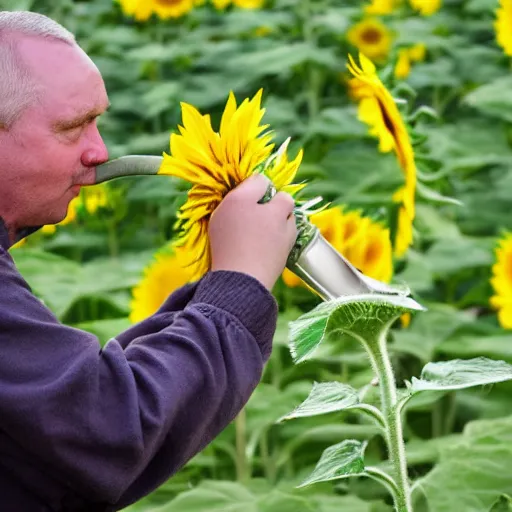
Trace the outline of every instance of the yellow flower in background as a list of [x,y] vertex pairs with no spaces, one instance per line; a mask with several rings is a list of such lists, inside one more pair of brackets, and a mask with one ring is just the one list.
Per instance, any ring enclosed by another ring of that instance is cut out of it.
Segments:
[[51,235],[55,233],[57,226],[64,226],[72,223],[76,221],[78,215],[78,211],[82,208],[89,214],[95,214],[99,208],[106,208],[109,204],[107,186],[103,184],[83,188],[80,196],[73,198],[69,204],[66,217],[60,222],[56,224],[45,225],[41,229],[42,233],[46,235]]
[[177,18],[182,16],[188,13],[194,6],[194,0],[152,0],[153,10],[157,16],[163,19],[173,18]]
[[512,57],[512,0],[500,0],[498,9],[496,13],[496,20],[494,25],[495,27],[497,43],[503,48],[505,54]]
[[426,49],[425,45],[420,43],[413,46],[409,48],[403,48],[399,50],[397,62],[394,71],[394,76],[398,79],[404,79],[408,77],[410,73],[411,67],[411,63],[416,62],[421,62],[425,60],[426,53]]
[[374,64],[361,53],[359,67],[350,54],[348,68],[354,78],[349,82],[349,86],[359,101],[359,119],[369,125],[371,134],[379,139],[379,149],[383,152],[394,151],[405,177],[405,185],[394,195],[394,200],[399,202],[404,206],[399,210],[398,223],[398,229],[395,240],[395,254],[399,257],[403,255],[412,241],[412,225],[415,215],[416,166],[414,152],[408,132],[395,101],[378,76]]
[[108,197],[106,187],[101,185],[94,186],[83,188],[83,200],[81,197],[81,201],[85,207],[87,212],[93,214],[100,208],[108,206]]
[[233,4],[238,7],[240,8],[247,9],[258,9],[264,6],[265,0],[233,0]]
[[498,312],[498,319],[501,326],[507,329],[512,329],[512,233],[507,233],[499,242],[495,251],[496,261],[492,268],[492,273],[491,284],[494,290],[494,294],[490,299],[490,303]]
[[364,8],[366,14],[377,15],[386,15],[392,13],[396,7],[400,0],[371,0],[370,4]]
[[[340,252],[357,268],[366,275],[384,282],[390,282],[393,271],[392,248],[388,229],[356,211],[345,212],[342,207],[333,207],[311,215],[310,220],[319,230],[322,235],[334,248]],[[283,281],[292,288],[299,285],[303,282],[297,276],[287,269],[283,273]]]
[[292,184],[302,158],[302,150],[291,163],[286,154],[288,141],[271,157],[274,146],[271,133],[264,133],[268,126],[260,124],[265,111],[261,107],[262,89],[251,99],[245,99],[238,107],[234,95],[230,93],[220,124],[219,133],[212,129],[210,115],[203,115],[191,105],[182,103],[182,116],[183,126],[179,126],[179,134],[173,133],[170,138],[170,155],[165,154],[159,173],[184,179],[192,184],[187,200],[178,213],[178,225],[180,235],[175,245],[184,249],[190,263],[194,268],[193,277],[198,278],[209,270],[211,262],[208,234],[208,224],[211,215],[227,193],[255,172],[263,171],[272,181],[277,189],[294,194],[304,186]]
[[[99,208],[108,206],[108,196],[106,186],[106,184],[82,188],[81,196],[78,196],[72,199],[69,204],[66,216],[63,220],[56,224],[43,225],[40,230],[44,235],[50,236],[56,233],[58,226],[63,226],[68,225],[76,221],[78,215],[78,211],[83,207],[89,214],[94,214]],[[27,239],[23,239],[11,247],[11,249],[20,247],[24,245]]]
[[413,8],[413,9],[418,10],[421,14],[425,16],[429,16],[433,14],[439,10],[442,4],[442,0],[409,0],[410,4]]
[[10,247],[9,250],[14,250],[24,246],[26,244],[27,240],[27,238],[23,238],[17,242]]
[[153,11],[152,6],[151,0],[118,0],[119,4],[120,4],[124,14],[128,16],[132,16],[138,21],[145,21],[149,19]]
[[233,4],[237,7],[245,9],[257,9],[261,8],[265,4],[265,0],[211,0],[216,9],[221,10],[225,9],[229,5]]
[[348,42],[358,48],[359,51],[370,58],[376,60],[381,60],[386,58],[390,50],[392,42],[392,38],[391,33],[383,23],[377,19],[372,18],[368,18],[356,24],[348,31],[347,36]]
[[231,0],[212,0],[212,2],[215,8],[219,10],[223,10],[224,9],[229,5],[231,4]]
[[132,323],[137,323],[147,318],[156,312],[164,302],[170,294],[179,288],[192,281],[192,277],[190,269],[186,268],[186,260],[181,252],[178,251],[172,254],[162,253],[156,255],[154,261],[146,267],[142,280],[132,291],[132,300],[130,304],[130,313],[129,318]]
[[129,16],[133,16],[138,21],[147,21],[154,12],[161,19],[176,18],[182,16],[187,13],[195,6],[195,0],[118,0],[124,13]]

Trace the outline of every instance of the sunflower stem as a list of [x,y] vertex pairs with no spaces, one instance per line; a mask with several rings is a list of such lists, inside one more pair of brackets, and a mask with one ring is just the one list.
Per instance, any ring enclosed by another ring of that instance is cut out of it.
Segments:
[[[308,108],[308,112],[310,120],[314,118],[318,115],[320,109],[319,100],[319,92],[321,81],[321,76],[319,71],[312,62],[307,64],[308,83],[307,100]],[[312,24],[311,23],[312,17],[311,0],[302,0],[300,8],[301,8],[301,13],[303,29],[303,39],[312,46],[316,46],[316,39]]]
[[381,396],[382,410],[386,427],[386,439],[390,460],[393,470],[392,478],[396,482],[397,488],[394,498],[397,512],[412,512],[411,495],[403,437],[403,428],[400,408],[398,402],[395,378],[389,355],[386,338],[383,334],[379,339],[376,347],[370,349],[373,365],[378,377]]
[[238,415],[235,420],[236,444],[236,463],[237,481],[244,484],[248,482],[249,478],[249,467],[246,452],[246,411],[244,407]]

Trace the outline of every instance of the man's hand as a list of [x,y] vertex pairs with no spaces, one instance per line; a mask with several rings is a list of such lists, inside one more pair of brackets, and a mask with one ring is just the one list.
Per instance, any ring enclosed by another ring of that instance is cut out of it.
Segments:
[[297,230],[293,213],[294,200],[288,193],[279,192],[266,204],[257,204],[265,194],[270,181],[262,174],[248,178],[226,196],[210,219],[209,230],[212,259],[212,270],[227,270],[243,272],[254,277],[270,290],[284,269],[287,258],[296,240]]

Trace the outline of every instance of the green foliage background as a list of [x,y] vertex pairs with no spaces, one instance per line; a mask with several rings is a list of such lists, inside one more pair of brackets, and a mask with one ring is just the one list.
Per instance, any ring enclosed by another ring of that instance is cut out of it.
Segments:
[[[49,15],[69,28],[103,73],[112,105],[99,124],[112,157],[130,154],[159,154],[168,149],[169,134],[180,122],[180,101],[188,101],[218,120],[230,89],[241,99],[264,87],[265,119],[275,129],[277,142],[293,137],[292,154],[300,147],[306,148],[300,178],[312,180],[308,192],[380,215],[403,178],[392,155],[379,154],[377,144],[360,122],[341,78],[350,48],[345,39],[347,29],[363,16],[361,1],[275,0],[259,11],[231,9],[220,13],[207,5],[193,10],[189,16],[174,22],[151,21],[142,25],[122,15],[119,6],[106,0],[76,1],[2,0],[2,9],[28,9]],[[510,197],[512,190],[512,64],[496,45],[493,24],[497,0],[446,0],[440,12],[427,19],[407,10],[384,20],[395,31],[394,56],[399,46],[422,42],[428,47],[427,61],[415,65],[406,82],[417,94],[398,87],[414,106],[427,105],[437,110],[440,120],[421,120],[416,129],[427,136],[425,169],[442,177],[429,184],[435,192],[461,200],[462,206],[421,198],[417,208],[415,244],[403,261],[397,262],[395,280],[407,282],[428,311],[415,317],[409,329],[395,328],[390,341],[399,382],[418,374],[427,361],[483,355],[512,362],[512,335],[500,328],[488,302],[491,291],[489,280],[497,237],[511,228]],[[233,424],[155,493],[126,510],[169,512],[223,511],[374,512],[392,510],[386,492],[370,480],[339,481],[298,490],[294,489],[311,470],[324,448],[346,438],[371,439],[365,456],[375,466],[385,457],[384,446],[373,425],[349,413],[307,418],[275,426],[275,421],[305,399],[313,381],[337,380],[361,387],[373,378],[361,349],[345,341],[324,346],[307,362],[294,367],[287,346],[287,323],[318,302],[307,290],[287,289],[280,282],[274,290],[281,310],[274,351],[262,381],[247,406],[237,431]],[[164,178],[128,178],[111,184],[114,207],[60,229],[52,237],[35,234],[27,246],[12,252],[19,267],[35,291],[63,322],[91,331],[103,342],[127,327],[131,290],[154,252],[172,237],[176,211],[184,198],[182,186]],[[415,510],[420,512],[512,510],[507,494],[512,494],[512,447],[511,384],[500,384],[487,389],[453,392],[411,403],[406,410],[406,435],[410,474],[415,482]],[[265,26],[266,36],[256,35]]]

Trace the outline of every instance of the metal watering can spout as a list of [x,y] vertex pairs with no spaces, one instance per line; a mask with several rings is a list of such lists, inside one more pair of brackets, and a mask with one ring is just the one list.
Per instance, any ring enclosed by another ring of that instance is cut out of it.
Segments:
[[[299,211],[297,217],[297,221],[299,233],[297,241],[288,258],[287,267],[299,277],[317,294],[324,300],[329,300],[344,296],[376,293],[408,296],[411,291],[406,287],[391,286],[366,276],[357,269],[324,238],[316,227]],[[98,166],[96,170],[96,184],[125,176],[148,175],[157,175],[163,159],[162,157],[145,155],[130,155],[115,159]]]

